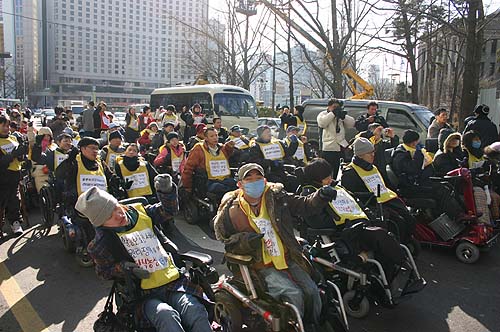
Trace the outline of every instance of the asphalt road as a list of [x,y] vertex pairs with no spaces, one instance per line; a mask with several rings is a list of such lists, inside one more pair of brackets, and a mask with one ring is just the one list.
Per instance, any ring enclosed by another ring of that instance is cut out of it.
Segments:
[[[22,237],[6,239],[0,242],[0,332],[31,332],[46,331],[55,332],[92,331],[93,323],[102,309],[110,286],[109,282],[99,280],[93,270],[79,267],[72,256],[64,251],[55,226],[48,232],[38,225],[26,230]],[[362,320],[350,319],[351,331],[384,332],[418,332],[429,331],[436,332],[455,331],[465,332],[500,331],[500,250],[497,245],[475,265],[465,265],[457,261],[452,252],[436,248],[424,250],[417,262],[429,285],[425,290],[393,309],[373,307],[369,316]],[[178,229],[171,238],[184,250],[192,249],[212,254],[217,267],[224,270],[221,264],[223,246],[206,235],[206,227],[190,226],[180,219],[176,222]],[[39,218],[35,213],[30,220],[33,224]]]

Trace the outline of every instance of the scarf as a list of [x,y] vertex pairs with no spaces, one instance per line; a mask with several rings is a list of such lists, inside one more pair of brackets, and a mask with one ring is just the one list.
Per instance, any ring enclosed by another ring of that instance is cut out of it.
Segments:
[[96,171],[98,168],[98,164],[97,160],[95,160],[93,161],[87,158],[82,154],[81,155],[82,163],[86,169],[92,171]]
[[137,156],[133,157],[131,157],[123,156],[123,163],[126,168],[130,171],[135,171],[139,166],[139,159]]
[[357,156],[354,156],[353,161],[353,163],[357,166],[358,166],[367,171],[371,171],[373,169],[373,165],[362,159]]

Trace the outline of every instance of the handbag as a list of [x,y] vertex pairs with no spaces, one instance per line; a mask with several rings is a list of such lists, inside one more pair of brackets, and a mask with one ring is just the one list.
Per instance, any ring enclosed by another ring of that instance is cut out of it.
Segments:
[[119,321],[116,315],[113,310],[113,305],[115,290],[115,283],[114,281],[105,305],[104,311],[99,314],[98,317],[93,326],[94,332],[129,332],[130,330],[124,325]]

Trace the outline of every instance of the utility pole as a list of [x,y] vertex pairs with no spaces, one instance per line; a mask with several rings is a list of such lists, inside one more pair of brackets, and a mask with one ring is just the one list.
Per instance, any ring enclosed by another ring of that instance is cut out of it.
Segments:
[[239,5],[235,7],[236,12],[242,14],[246,16],[245,27],[245,38],[242,57],[243,57],[243,80],[242,84],[244,89],[250,89],[250,76],[248,68],[248,42],[249,22],[250,16],[257,15],[256,4],[255,0],[239,0]]
[[273,112],[275,111],[275,107],[276,87],[276,48],[277,34],[276,30],[277,26],[277,16],[275,12],[274,15],[274,29],[273,50],[273,56],[272,77],[272,105],[271,105]]

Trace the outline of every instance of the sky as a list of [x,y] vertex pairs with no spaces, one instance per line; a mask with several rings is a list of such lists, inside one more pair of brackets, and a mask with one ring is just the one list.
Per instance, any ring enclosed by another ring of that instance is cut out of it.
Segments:
[[[412,80],[406,73],[406,60],[390,54],[378,53],[372,53],[365,56],[358,73],[366,78],[369,64],[375,64],[379,66],[384,77],[388,78],[392,78],[398,81]],[[224,11],[226,7],[226,0],[209,0],[209,18],[215,18],[223,16],[220,11]],[[385,22],[384,14],[368,16],[364,23],[369,29],[376,30]],[[325,22],[330,20],[330,0],[320,0],[319,4],[321,8],[320,20]],[[490,14],[500,8],[500,0],[483,0],[483,2],[486,14]],[[251,17],[250,24],[254,27],[258,20],[257,16]],[[264,5],[257,5],[258,14],[264,10]],[[372,4],[376,0],[367,0]],[[371,42],[371,45],[378,42]],[[357,0],[360,5],[361,1]]]

